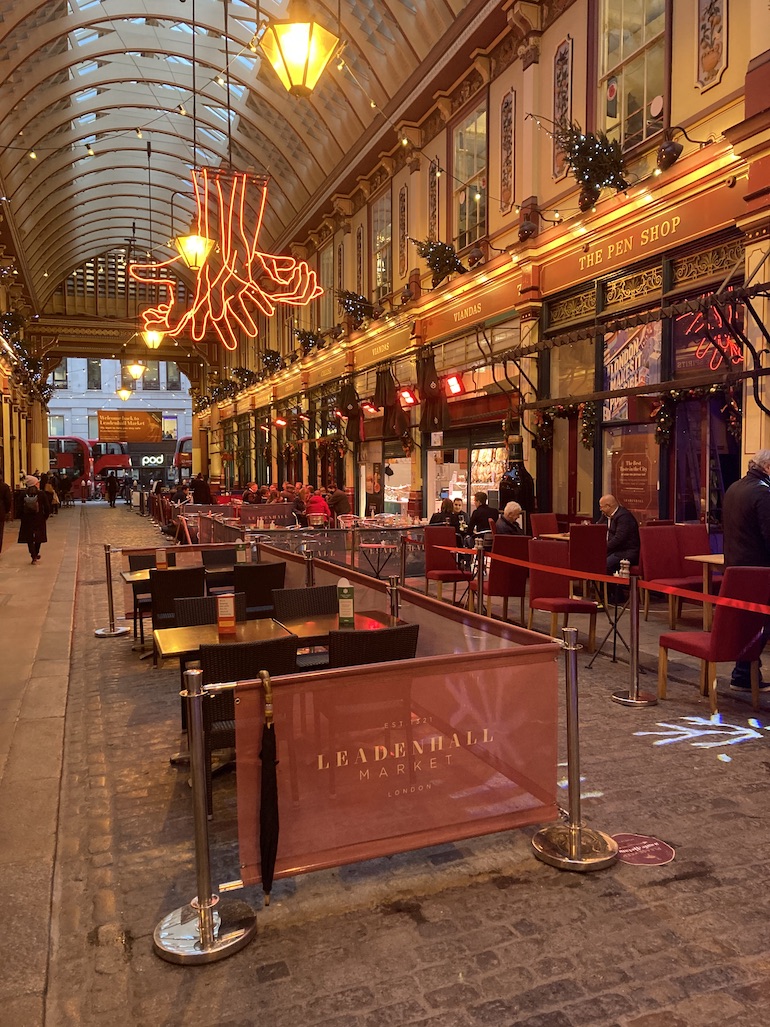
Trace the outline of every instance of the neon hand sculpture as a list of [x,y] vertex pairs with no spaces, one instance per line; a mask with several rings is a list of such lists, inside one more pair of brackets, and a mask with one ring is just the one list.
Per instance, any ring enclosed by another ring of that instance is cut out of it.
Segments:
[[[211,253],[197,272],[195,293],[190,309],[177,309],[175,283],[172,278],[159,276],[157,270],[169,267],[183,258],[178,256],[161,263],[129,265],[129,274],[134,280],[166,287],[167,301],[142,311],[144,330],[154,330],[175,338],[185,335],[200,343],[210,331],[214,333],[228,350],[235,350],[238,344],[237,328],[253,339],[258,333],[254,311],[273,316],[279,304],[297,306],[305,305],[323,293],[315,273],[304,260],[261,252],[257,247],[267,196],[267,179],[238,173],[213,171],[203,168],[192,172],[199,229],[204,236],[218,240],[219,250]],[[248,224],[247,192],[250,185],[256,185],[260,192],[255,224]],[[215,200],[218,213],[218,232],[210,232],[210,212]]]

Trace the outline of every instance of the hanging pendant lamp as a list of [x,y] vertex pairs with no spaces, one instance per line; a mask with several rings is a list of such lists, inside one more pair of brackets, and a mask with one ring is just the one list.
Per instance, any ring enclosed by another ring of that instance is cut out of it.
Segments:
[[309,14],[301,3],[291,5],[290,20],[270,22],[259,40],[259,46],[288,92],[295,96],[306,97],[310,96],[327,65],[339,48],[340,38],[322,26]]

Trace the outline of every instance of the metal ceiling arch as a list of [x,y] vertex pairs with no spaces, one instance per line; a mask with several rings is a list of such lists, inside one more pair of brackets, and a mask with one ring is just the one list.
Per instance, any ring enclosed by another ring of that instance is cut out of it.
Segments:
[[[163,251],[176,226],[171,224],[170,200],[176,197],[175,221],[192,213],[190,167],[205,161],[216,168],[228,159],[228,99],[215,77],[225,71],[225,0],[195,0],[195,67],[197,146],[194,155],[191,121],[176,112],[177,103],[190,104],[193,89],[191,0],[0,0],[0,73],[4,83],[5,113],[0,113],[0,189],[11,199],[3,205],[19,263],[36,310],[73,271],[104,253],[124,249],[135,222],[138,240]],[[231,159],[235,169],[271,178],[260,243],[268,251],[329,202],[332,184],[364,146],[391,149],[396,130],[387,113],[407,82],[422,74],[429,91],[432,66],[425,77],[420,65],[452,34],[490,6],[490,0],[341,0],[344,70],[328,69],[311,98],[302,101],[287,94],[271,67],[247,50],[257,19],[257,4],[228,0]],[[311,9],[328,28],[336,29],[337,0],[310,0]],[[262,19],[286,16],[287,0],[265,0],[259,4]],[[149,236],[146,142],[151,142],[152,216],[153,240]],[[37,162],[27,156],[34,145]]]

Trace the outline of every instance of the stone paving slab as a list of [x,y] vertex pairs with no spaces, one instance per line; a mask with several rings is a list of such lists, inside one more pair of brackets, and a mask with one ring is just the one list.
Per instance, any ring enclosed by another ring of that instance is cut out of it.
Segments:
[[[676,860],[663,867],[616,866],[600,873],[566,874],[538,862],[531,856],[529,829],[449,844],[276,882],[270,907],[263,910],[258,888],[235,894],[258,908],[258,937],[248,948],[224,962],[201,968],[172,967],[151,954],[152,929],[165,914],[189,900],[195,890],[188,774],[167,763],[179,740],[178,670],[173,663],[156,670],[131,651],[131,639],[95,640],[92,629],[107,622],[103,589],[80,585],[68,696],[45,1027],[68,1025],[268,1025],[272,1027],[680,1027],[766,1025],[770,952],[765,882],[770,862],[764,801],[770,764],[767,710],[755,715],[742,697],[720,696],[721,723],[710,722],[707,703],[697,692],[697,667],[677,662],[666,704],[632,711],[609,701],[611,691],[628,685],[628,666],[599,658],[589,672],[587,654],[579,654],[584,819],[604,832],[652,833],[677,847]],[[82,512],[79,581],[98,581],[103,569],[103,542],[154,545],[162,539],[152,524],[127,510],[88,505]],[[216,781],[212,853],[215,881],[237,878],[234,775],[224,775]],[[643,628],[644,660],[652,671],[666,614],[660,605]],[[36,1024],[34,995],[19,997],[19,1023]]]

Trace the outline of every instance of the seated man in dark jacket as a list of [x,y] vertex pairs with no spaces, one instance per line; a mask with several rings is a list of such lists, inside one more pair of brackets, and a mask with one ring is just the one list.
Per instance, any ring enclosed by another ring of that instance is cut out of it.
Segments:
[[524,535],[518,521],[522,514],[522,507],[517,503],[512,501],[507,503],[500,517],[496,523],[496,533],[500,535]]
[[607,539],[607,574],[614,574],[620,567],[620,561],[626,559],[632,565],[638,563],[640,550],[639,526],[633,514],[627,509],[620,506],[613,495],[609,494],[600,498],[599,505],[602,514],[596,523],[606,524],[608,532]]
[[469,527],[469,531],[473,535],[490,530],[490,519],[496,522],[499,516],[499,511],[487,504],[487,494],[482,491],[474,493],[474,502],[475,508],[470,518]]

